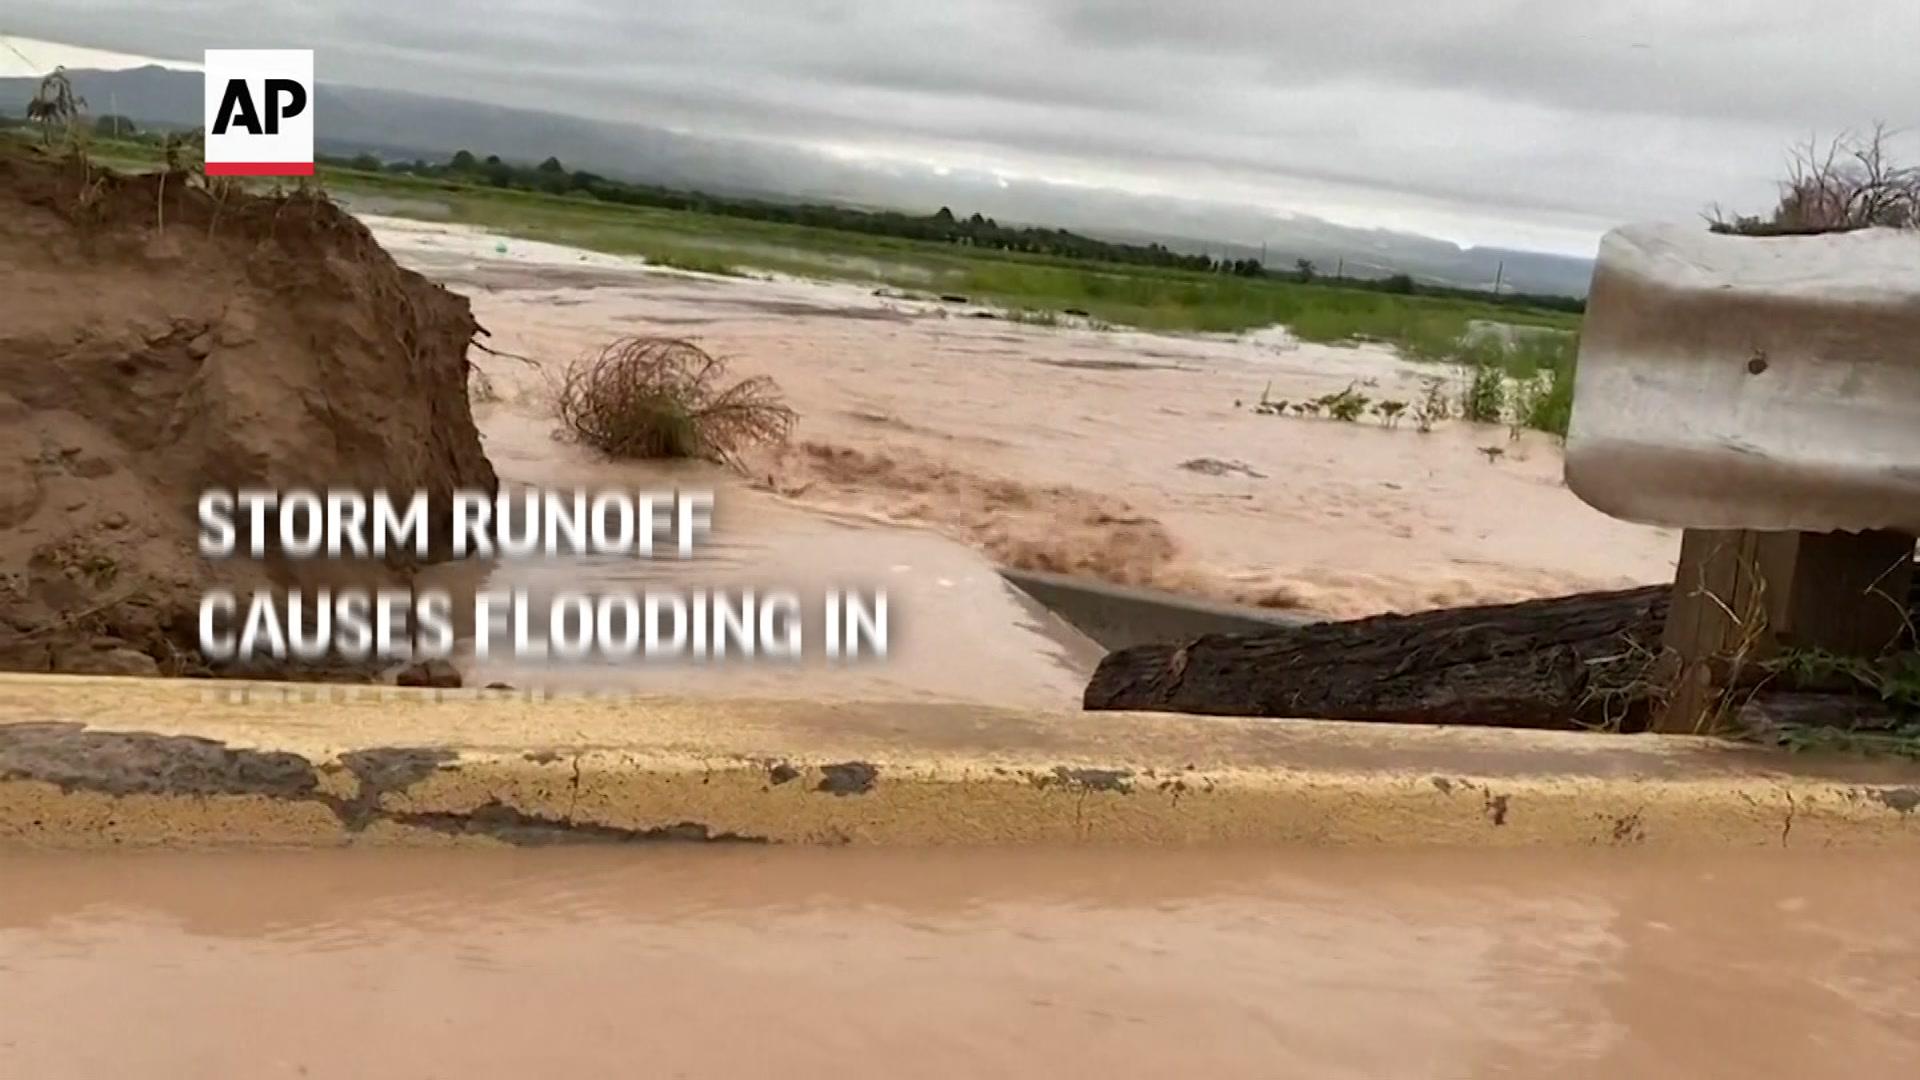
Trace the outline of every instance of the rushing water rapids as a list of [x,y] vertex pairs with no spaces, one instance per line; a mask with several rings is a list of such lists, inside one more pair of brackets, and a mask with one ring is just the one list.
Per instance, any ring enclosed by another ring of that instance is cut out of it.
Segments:
[[[493,349],[527,358],[475,353],[493,397],[475,410],[489,456],[507,483],[644,488],[704,482],[718,491],[714,547],[701,573],[806,586],[852,576],[882,579],[898,596],[903,647],[886,669],[824,674],[804,687],[825,696],[940,696],[1023,705],[1072,705],[1096,649],[994,579],[993,564],[1057,571],[1338,618],[1668,580],[1678,537],[1608,519],[1580,503],[1560,484],[1560,450],[1547,438],[1456,422],[1431,432],[1259,415],[1244,406],[1266,394],[1297,399],[1362,383],[1375,395],[1414,399],[1434,371],[1373,349],[1301,345],[1279,331],[1228,338],[1021,325],[841,284],[709,277],[647,270],[630,260],[515,240],[504,245],[465,228],[375,219],[380,238],[402,261],[470,296]],[[801,416],[793,442],[749,457],[749,476],[704,468],[604,462],[553,439],[549,380],[558,367],[629,333],[687,335],[731,361],[736,373],[773,376]],[[481,583],[490,588],[626,583],[661,570],[608,559],[539,568],[512,563]],[[795,687],[757,678],[717,680],[697,671],[645,683],[728,694]],[[483,664],[481,680],[528,681],[534,673]],[[565,678],[614,678],[605,670]]]

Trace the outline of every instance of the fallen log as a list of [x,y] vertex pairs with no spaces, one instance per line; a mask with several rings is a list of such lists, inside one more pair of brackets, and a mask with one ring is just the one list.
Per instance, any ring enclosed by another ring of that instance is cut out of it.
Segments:
[[1437,610],[1234,635],[1210,634],[1182,643],[1144,645],[1113,651],[1099,664],[1082,697],[1087,710],[1143,710],[1215,715],[1311,718],[1534,728],[1602,727],[1631,731],[1643,729],[1664,697],[1670,676],[1661,666],[1661,637],[1673,588],[1663,585],[1488,606]]
[[1659,586],[1499,605],[1381,616],[1245,635],[1207,635],[1186,643],[1136,646],[1111,653],[1098,666],[1083,696],[1088,710],[1133,709],[1221,715],[1371,720],[1523,727],[1565,727],[1579,720],[1625,726],[1644,723],[1648,701],[1641,685],[1657,656],[1671,589]]

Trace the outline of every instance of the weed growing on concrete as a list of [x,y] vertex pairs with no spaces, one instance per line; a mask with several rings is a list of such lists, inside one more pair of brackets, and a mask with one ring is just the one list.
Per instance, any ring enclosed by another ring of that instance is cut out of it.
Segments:
[[1833,687],[1866,693],[1884,703],[1898,716],[1920,722],[1920,651],[1906,650],[1893,652],[1876,660],[1843,657],[1821,650],[1789,650],[1767,665],[1769,670],[1799,686]]

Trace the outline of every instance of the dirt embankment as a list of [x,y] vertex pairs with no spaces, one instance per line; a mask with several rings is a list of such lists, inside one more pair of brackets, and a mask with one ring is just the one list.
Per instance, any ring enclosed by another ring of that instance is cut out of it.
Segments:
[[184,175],[119,176],[0,143],[0,670],[192,673],[202,667],[194,647],[198,596],[211,585],[316,587],[350,576],[370,585],[404,579],[412,567],[207,562],[196,551],[195,499],[207,487],[356,486],[430,490],[440,507],[455,486],[496,486],[471,415],[466,389],[467,345],[478,329],[466,300],[397,265],[362,225],[320,196],[211,193]]

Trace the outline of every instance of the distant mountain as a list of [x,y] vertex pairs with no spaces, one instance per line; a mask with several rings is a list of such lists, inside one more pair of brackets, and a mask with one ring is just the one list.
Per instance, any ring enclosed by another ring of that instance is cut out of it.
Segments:
[[[792,147],[744,139],[707,137],[539,111],[324,83],[315,90],[319,150],[332,154],[371,153],[388,160],[442,159],[461,149],[531,162],[554,156],[569,165],[636,181],[738,196],[930,212],[943,204],[964,215],[978,211],[1008,224],[1055,225],[1114,240],[1155,240],[1175,249],[1238,258],[1265,256],[1267,265],[1285,269],[1304,257],[1328,274],[1343,265],[1348,276],[1375,278],[1403,272],[1418,280],[1463,287],[1492,288],[1497,276],[1510,291],[1585,296],[1592,260],[1493,248],[1469,248],[1406,232],[1350,228],[1305,215],[1277,215],[1261,208],[1194,201],[905,165],[872,168]],[[96,115],[114,111],[146,126],[196,127],[203,121],[202,75],[149,65],[120,71],[74,70],[69,75]],[[0,112],[20,116],[38,81],[31,78],[0,78]]]

